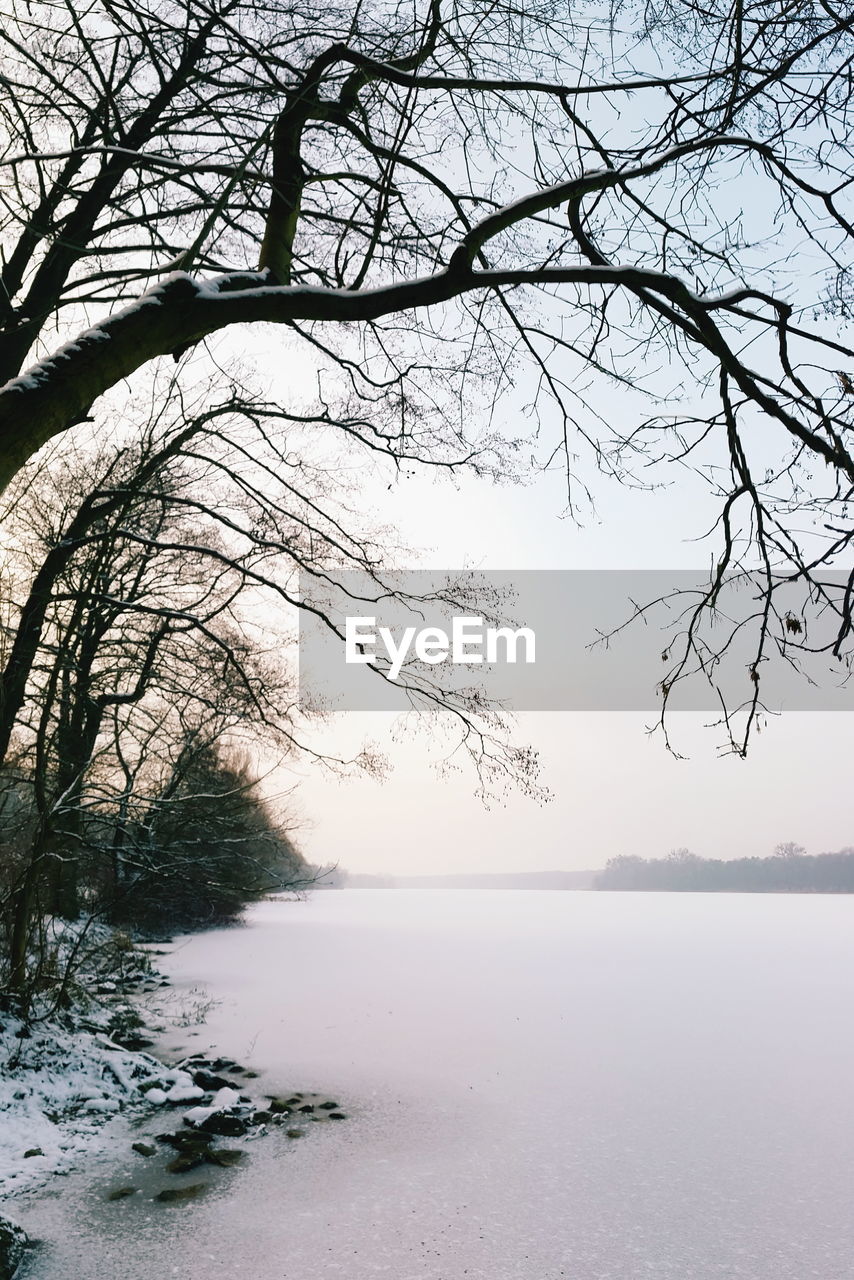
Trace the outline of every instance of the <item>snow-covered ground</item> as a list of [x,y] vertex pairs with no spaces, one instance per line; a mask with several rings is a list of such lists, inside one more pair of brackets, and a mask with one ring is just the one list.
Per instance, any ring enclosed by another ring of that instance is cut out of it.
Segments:
[[90,1152],[109,1149],[110,1134],[104,1130],[105,1119],[123,1109],[144,1107],[146,1098],[139,1087],[158,1074],[159,1065],[148,1056],[123,1050],[106,1035],[52,1022],[36,1023],[26,1030],[20,1020],[4,1014],[0,1034],[0,1198],[46,1182],[53,1174],[66,1173]]
[[249,927],[181,939],[164,965],[179,989],[206,988],[222,1002],[209,1010],[205,1026],[170,1031],[163,1046],[176,1054],[213,1047],[262,1072],[261,1093],[303,1088],[334,1092],[351,1119],[346,1124],[315,1126],[297,1143],[275,1134],[252,1144],[249,1162],[188,1205],[162,1207],[143,1194],[110,1204],[105,1193],[134,1169],[130,1152],[63,1181],[63,1197],[19,1200],[23,1224],[46,1244],[29,1262],[25,1280],[150,1280],[151,1276],[233,1280],[560,1280],[848,1280],[854,1248],[850,1195],[854,1180],[854,927],[854,898],[736,895],[343,891],[317,894],[307,903],[266,904],[252,910]]
[[[166,1064],[146,1052],[134,1051],[121,1041],[151,1043],[146,1037],[172,1023],[189,1021],[205,1003],[195,991],[175,999],[165,979],[152,968],[149,953],[103,925],[86,926],[83,963],[71,986],[71,1007],[67,1012],[36,1007],[28,1022],[8,1012],[0,1017],[0,1199],[6,1201],[34,1188],[49,1187],[54,1179],[114,1152],[118,1133],[127,1136],[128,1124],[150,1119],[154,1130],[201,1122],[224,1110],[249,1120],[255,1109],[234,1089],[209,1082],[199,1085],[198,1069],[210,1065],[206,1062]],[[78,942],[79,927],[57,922],[54,941],[61,959]],[[154,1120],[162,1110],[165,1123]],[[121,1116],[124,1125],[110,1124]]]
[[52,986],[36,999],[28,1025],[11,1013],[0,1014],[0,1198],[49,1182],[55,1174],[66,1174],[91,1152],[109,1149],[109,1117],[146,1106],[143,1090],[163,1069],[149,1054],[130,1051],[134,1039],[140,1039],[140,1013],[132,1001],[158,989],[162,980],[152,969],[147,951],[134,947],[128,937],[94,921],[70,924],[56,920],[51,927],[47,953],[58,976],[73,954],[77,963],[69,987],[71,1009],[64,1011],[49,1007]]

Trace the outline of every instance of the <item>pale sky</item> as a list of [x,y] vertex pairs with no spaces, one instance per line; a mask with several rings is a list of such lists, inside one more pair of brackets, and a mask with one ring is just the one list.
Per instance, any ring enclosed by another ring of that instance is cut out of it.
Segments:
[[[341,782],[307,764],[280,770],[268,785],[275,792],[293,791],[289,804],[296,812],[302,849],[312,863],[335,862],[352,871],[409,874],[591,868],[622,852],[658,857],[681,845],[708,856],[766,855],[779,841],[796,840],[814,853],[854,844],[854,822],[849,815],[854,714],[790,713],[772,721],[754,741],[747,761],[718,756],[720,733],[702,727],[704,717],[684,714],[671,723],[676,746],[691,758],[678,761],[667,753],[661,735],[647,735],[648,716],[613,712],[521,714],[516,738],[540,751],[543,783],[554,798],[542,807],[518,795],[487,810],[475,796],[476,780],[471,770],[451,778],[437,776],[434,766],[442,754],[421,736],[402,734],[392,716],[346,712],[317,731],[315,745],[339,755],[354,753],[366,735],[386,752],[394,768],[382,784],[364,777]],[[580,467],[595,491],[596,509],[583,515],[583,526],[561,516],[566,504],[565,483],[559,469],[516,488],[465,477],[456,484],[424,475],[397,479],[390,471],[368,480],[354,467],[351,502],[373,519],[390,527],[418,553],[400,568],[523,570],[568,569],[667,570],[708,568],[714,545],[696,541],[714,522],[720,510],[699,480],[685,469],[649,475],[669,486],[651,493],[628,489],[597,476],[587,461]],[[284,331],[256,327],[223,333],[210,341],[226,362],[251,361],[283,404],[314,396],[315,375],[308,349]],[[741,178],[712,193],[718,214],[738,216],[747,242],[756,242],[752,267],[773,250],[794,284],[805,264],[773,239],[766,222],[767,192],[759,179]],[[623,426],[637,422],[640,396],[625,387],[592,386],[588,373],[561,365],[560,376],[589,397],[599,418]],[[520,407],[533,396],[531,374],[520,373],[507,414],[509,433],[529,436],[532,422]],[[661,390],[684,380],[691,398],[691,371],[661,369]],[[555,301],[541,309],[544,329],[565,304]],[[538,447],[541,457],[549,448],[547,422]],[[656,412],[655,401],[646,400],[642,412]]]
[[[793,839],[815,853],[854,844],[850,805],[854,716],[846,713],[790,713],[773,720],[754,742],[747,760],[718,756],[716,731],[703,727],[709,716],[681,714],[672,723],[677,746],[689,759],[673,759],[659,736],[646,733],[650,715],[557,713],[520,715],[517,740],[533,744],[541,754],[542,779],[554,796],[544,807],[517,796],[488,810],[475,797],[472,773],[437,777],[438,748],[431,753],[422,736],[395,733],[391,715],[346,712],[329,724],[317,742],[352,752],[366,735],[393,756],[394,770],[382,784],[368,779],[338,782],[311,769],[304,771],[294,801],[304,824],[299,838],[310,861],[336,862],[349,871],[407,874],[588,868],[602,866],[610,856],[630,852],[653,858],[683,845],[704,856],[728,857],[770,854],[777,843]],[[398,525],[413,544],[432,549],[425,562],[437,567],[532,568],[700,568],[708,556],[685,540],[711,523],[712,503],[691,483],[662,493],[633,493],[608,483],[598,491],[598,522],[581,530],[560,516],[563,495],[557,475],[524,488],[501,488],[471,480],[458,487],[411,481],[379,500],[384,518]]]
[[[719,756],[720,733],[702,726],[711,717],[683,714],[671,722],[676,747],[691,758],[676,761],[645,727],[653,717],[629,713],[520,715],[517,738],[540,751],[543,781],[554,796],[543,808],[519,795],[488,811],[475,796],[476,780],[470,771],[450,779],[435,775],[439,750],[430,751],[423,737],[401,734],[393,716],[352,712],[337,717],[318,734],[317,745],[344,754],[354,752],[365,735],[385,751],[395,767],[382,784],[365,778],[340,782],[312,767],[283,771],[273,781],[284,790],[298,783],[291,804],[299,816],[299,840],[308,859],[358,872],[411,874],[592,868],[623,852],[659,857],[682,845],[706,857],[766,856],[782,841],[796,841],[815,853],[854,845],[850,779],[854,742],[854,714],[791,712],[773,720],[754,740],[747,760]],[[563,516],[566,505],[565,479],[558,470],[520,486],[499,486],[470,477],[454,482],[423,475],[404,478],[382,473],[372,481],[353,471],[353,502],[421,553],[400,568],[707,570],[717,544],[698,540],[714,524],[721,508],[695,474],[678,467],[646,473],[664,487],[651,492],[628,489],[600,476],[582,459],[581,470],[594,491],[596,506],[581,526]],[[285,334],[254,330],[252,348],[260,369],[279,368],[273,392],[287,402],[300,387],[308,397],[315,388],[309,361]],[[655,408],[624,388],[602,383],[590,394],[596,414],[622,428]],[[766,194],[757,181],[745,177],[715,196],[757,216]],[[511,405],[505,410],[509,434],[528,435],[531,420]],[[694,396],[689,372],[663,369],[662,388],[683,378],[688,401]],[[512,399],[521,406],[532,393],[521,374]],[[237,353],[247,348],[244,332],[222,338]],[[538,447],[548,448],[546,423]]]

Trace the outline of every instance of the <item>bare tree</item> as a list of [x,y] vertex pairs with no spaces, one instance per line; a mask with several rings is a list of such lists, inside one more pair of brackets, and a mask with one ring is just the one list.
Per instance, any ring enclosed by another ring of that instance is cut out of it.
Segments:
[[[240,743],[286,762],[298,751],[339,769],[375,767],[370,751],[349,760],[318,755],[308,744],[276,613],[297,606],[295,576],[328,582],[335,567],[357,568],[378,594],[389,595],[377,549],[368,535],[344,530],[335,500],[336,478],[296,454],[293,433],[304,425],[296,416],[235,392],[195,413],[174,385],[155,389],[153,417],[143,435],[23,476],[8,490],[13,512],[7,524],[10,569],[23,586],[5,617],[5,664],[0,671],[0,801],[18,829],[16,842],[0,841],[0,905],[5,922],[8,987],[20,994],[40,968],[43,920],[109,910],[134,919],[142,899],[162,906],[167,883],[188,910],[188,885],[196,872],[205,885],[211,917],[231,911],[236,899],[307,873],[257,797],[247,763],[234,764]],[[533,786],[531,753],[508,742],[501,721],[479,694],[451,691],[426,678],[406,685],[419,706],[448,712],[482,776]],[[233,815],[234,829],[215,858],[213,832],[228,827]],[[306,604],[337,635],[337,621]],[[192,840],[175,834],[195,822],[198,829]]]
[[[624,481],[670,467],[697,470],[719,502],[709,583],[662,686],[664,697],[693,661],[714,681],[716,664],[699,637],[728,573],[749,574],[758,592],[756,652],[746,677],[740,728],[723,712],[732,747],[742,751],[759,712],[761,664],[769,651],[807,644],[803,619],[774,608],[780,579],[804,581],[813,605],[833,615],[836,629],[824,647],[842,659],[850,639],[854,577],[838,592],[826,580],[828,567],[850,569],[852,343],[844,336],[849,314],[852,19],[828,0],[745,6],[725,0],[662,0],[655,4],[426,0],[418,16],[397,0],[317,7],[301,0],[283,10],[259,0],[127,4],[120,0],[13,0],[2,39],[5,125],[0,363],[0,483],[49,439],[89,416],[104,431],[99,398],[145,364],[185,352],[226,326],[265,322],[285,326],[337,381],[324,381],[319,408],[347,439],[396,460],[453,467],[486,466],[497,441],[471,426],[509,384],[513,359],[526,360],[540,389],[537,409],[566,465],[572,508],[575,453],[586,442],[604,472]],[[600,419],[594,386],[600,378],[626,388],[631,421],[622,429]]]
[[188,734],[159,788],[148,796],[149,802],[136,825],[125,824],[120,873],[111,896],[110,919],[162,932],[232,921],[251,900],[271,891],[302,890],[313,884],[313,872],[298,853],[289,834],[259,794],[258,782],[247,760],[226,750],[208,725]]
[[[140,877],[132,852],[151,843],[144,833],[153,799],[168,791],[177,761],[187,756],[188,726],[210,752],[221,751],[229,735],[250,734],[287,753],[294,739],[287,715],[289,675],[241,634],[235,602],[254,575],[252,549],[228,547],[216,522],[203,523],[192,499],[188,459],[159,439],[97,463],[29,489],[26,513],[30,553],[46,543],[44,558],[34,571],[32,592],[20,610],[4,674],[7,749],[2,791],[5,809],[25,812],[26,822],[17,815],[17,847],[3,865],[9,988],[19,992],[27,986],[31,945],[44,917],[77,918],[81,907],[103,911],[115,898],[120,878],[124,898]],[[172,444],[187,443],[191,430],[166,433]],[[209,412],[192,426],[196,436],[212,420]],[[54,552],[70,541],[70,550],[57,560]],[[158,866],[168,856],[160,840]],[[119,877],[118,867],[137,871]]]

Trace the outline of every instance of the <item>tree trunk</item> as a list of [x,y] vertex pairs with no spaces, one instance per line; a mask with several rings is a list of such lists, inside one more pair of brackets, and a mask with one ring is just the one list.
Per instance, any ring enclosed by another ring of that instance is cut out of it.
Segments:
[[33,858],[27,868],[22,882],[13,899],[13,913],[8,955],[9,965],[9,990],[18,998],[25,999],[27,992],[28,967],[27,963],[30,933],[34,911],[37,876],[37,858]]

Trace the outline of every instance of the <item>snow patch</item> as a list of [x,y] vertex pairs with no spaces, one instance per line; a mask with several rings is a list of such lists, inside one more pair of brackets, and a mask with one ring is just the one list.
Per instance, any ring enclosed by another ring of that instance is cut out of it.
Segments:
[[204,1097],[204,1091],[199,1087],[192,1084],[175,1084],[165,1095],[166,1099],[169,1103],[178,1104],[196,1100]]

